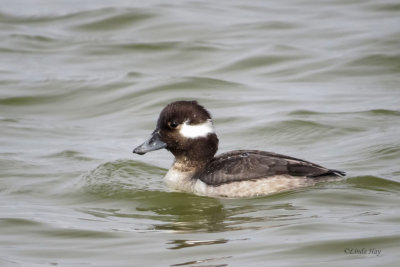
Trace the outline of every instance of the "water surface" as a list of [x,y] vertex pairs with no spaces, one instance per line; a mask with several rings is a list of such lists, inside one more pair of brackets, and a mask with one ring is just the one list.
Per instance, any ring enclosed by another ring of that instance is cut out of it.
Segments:
[[[339,1],[291,0],[282,2],[244,1],[147,1],[139,4],[128,1],[15,1],[3,0],[0,7],[0,266],[244,266],[333,265],[396,266],[400,244],[400,169],[399,165],[400,151],[400,5],[395,1]],[[217,199],[169,191],[161,180],[173,160],[168,151],[159,151],[140,157],[130,152],[153,131],[159,111],[168,103],[180,99],[196,99],[211,111],[220,140],[220,152],[236,149],[261,149],[295,156],[348,172],[344,180],[253,199]]]

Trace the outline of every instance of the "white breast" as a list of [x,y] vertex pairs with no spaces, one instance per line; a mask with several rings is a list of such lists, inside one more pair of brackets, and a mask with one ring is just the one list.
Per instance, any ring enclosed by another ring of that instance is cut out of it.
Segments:
[[167,173],[164,178],[164,180],[168,187],[175,190],[190,192],[194,192],[193,189],[194,182],[191,178],[193,174],[193,172],[183,172],[172,166]]

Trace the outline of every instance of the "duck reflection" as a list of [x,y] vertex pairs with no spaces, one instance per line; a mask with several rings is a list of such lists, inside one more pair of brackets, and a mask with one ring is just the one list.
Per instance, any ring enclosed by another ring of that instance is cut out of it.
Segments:
[[[199,232],[219,232],[252,229],[258,229],[268,227],[274,227],[282,225],[289,220],[295,217],[302,216],[298,208],[289,203],[269,203],[262,198],[256,199],[244,199],[240,200],[230,199],[219,199],[207,197],[203,197],[185,193],[169,192],[159,192],[159,194],[154,195],[150,198],[142,199],[141,203],[136,209],[141,212],[152,212],[157,214],[157,219],[159,223],[153,225],[153,230],[158,230],[178,232],[182,233]],[[266,225],[264,221],[274,221]],[[266,215],[265,210],[268,210],[269,215]]]

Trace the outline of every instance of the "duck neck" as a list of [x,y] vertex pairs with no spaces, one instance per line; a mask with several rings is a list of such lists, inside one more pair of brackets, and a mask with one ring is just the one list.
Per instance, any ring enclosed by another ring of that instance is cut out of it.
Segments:
[[175,158],[175,163],[174,161],[173,167],[181,172],[196,172],[201,169],[205,167],[210,160],[211,159],[196,159],[196,160],[186,156],[183,156]]
[[195,171],[203,169],[213,158],[217,151],[218,147],[218,139],[215,134],[211,134],[204,138],[198,139],[193,141],[187,149],[171,151],[175,157],[175,162],[173,166],[180,167],[181,171]]

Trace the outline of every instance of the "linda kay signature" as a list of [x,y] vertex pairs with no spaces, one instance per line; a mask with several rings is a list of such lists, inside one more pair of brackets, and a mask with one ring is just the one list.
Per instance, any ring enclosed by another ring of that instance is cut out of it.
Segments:
[[380,255],[382,251],[381,249],[371,248],[345,248],[344,251],[345,254],[358,255],[374,255],[378,256]]

